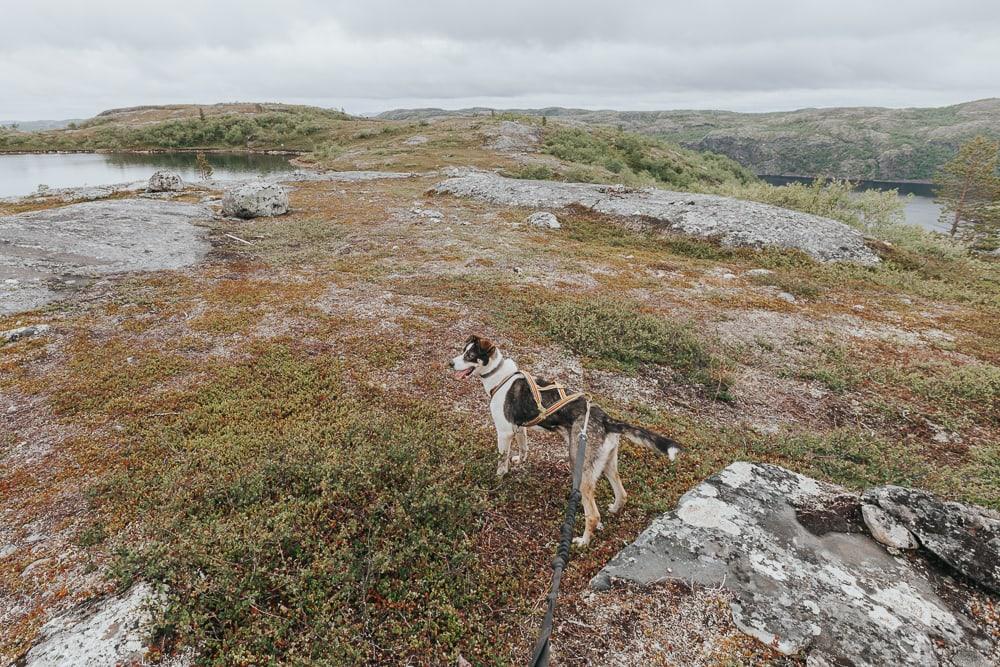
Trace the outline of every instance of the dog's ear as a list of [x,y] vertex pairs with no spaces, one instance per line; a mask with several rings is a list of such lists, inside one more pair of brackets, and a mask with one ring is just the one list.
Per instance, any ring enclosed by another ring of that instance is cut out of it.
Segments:
[[497,347],[493,343],[489,338],[481,337],[477,338],[478,346],[481,351],[487,358],[491,356]]
[[468,337],[463,345],[463,348],[467,347],[471,344],[477,343],[478,339],[479,339],[477,335],[473,334]]

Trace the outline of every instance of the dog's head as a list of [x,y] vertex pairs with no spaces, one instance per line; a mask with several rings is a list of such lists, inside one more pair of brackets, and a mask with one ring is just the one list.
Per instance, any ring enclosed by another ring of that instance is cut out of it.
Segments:
[[450,367],[454,370],[456,379],[465,379],[475,373],[479,374],[489,363],[491,358],[496,352],[496,347],[488,338],[472,335],[465,342],[462,354],[455,357],[450,361]]

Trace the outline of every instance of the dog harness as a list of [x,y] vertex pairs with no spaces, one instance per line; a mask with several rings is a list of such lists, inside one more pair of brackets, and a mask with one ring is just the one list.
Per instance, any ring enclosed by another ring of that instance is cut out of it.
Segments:
[[[540,414],[522,426],[527,428],[537,425],[570,403],[587,396],[581,392],[567,394],[564,385],[558,383],[554,383],[547,386],[539,386],[532,375],[524,371],[518,370],[506,377],[490,391],[490,400],[494,397],[497,392],[510,381],[519,375],[524,378],[528,385]],[[559,397],[552,405],[545,407],[542,401],[541,391],[557,390]]]

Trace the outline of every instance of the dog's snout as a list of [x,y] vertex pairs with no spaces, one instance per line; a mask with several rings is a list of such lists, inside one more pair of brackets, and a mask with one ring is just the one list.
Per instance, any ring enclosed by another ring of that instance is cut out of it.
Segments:
[[450,369],[454,369],[454,363],[455,365],[454,359],[447,360],[446,367]]

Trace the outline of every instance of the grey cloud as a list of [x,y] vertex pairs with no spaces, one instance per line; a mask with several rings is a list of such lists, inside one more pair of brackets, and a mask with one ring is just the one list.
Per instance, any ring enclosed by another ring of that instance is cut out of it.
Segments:
[[979,2],[773,2],[644,2],[621,0],[617,3],[555,0],[548,2],[358,2],[291,0],[277,2],[177,0],[161,7],[107,0],[86,3],[40,0],[5,9],[0,54],[0,117],[51,117],[87,115],[111,106],[178,101],[283,100],[347,107],[351,111],[372,111],[406,104],[528,106],[555,104],[619,108],[722,107],[751,110],[837,104],[921,105],[946,103],[1000,94],[1000,4]]

